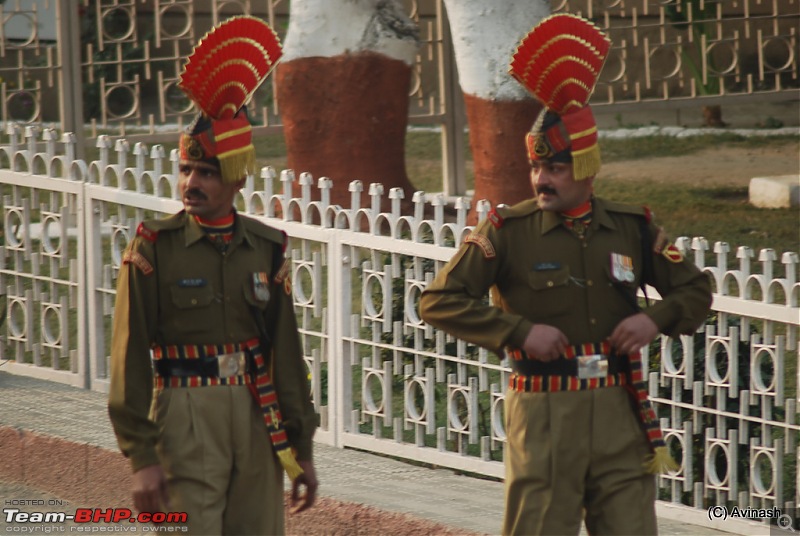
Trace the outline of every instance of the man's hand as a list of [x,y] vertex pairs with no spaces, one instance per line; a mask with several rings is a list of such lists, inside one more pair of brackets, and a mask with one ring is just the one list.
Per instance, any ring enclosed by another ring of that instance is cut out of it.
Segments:
[[136,510],[140,512],[153,512],[164,511],[168,509],[169,503],[165,476],[161,465],[152,465],[143,468],[133,474],[133,499]]
[[534,324],[527,336],[522,349],[532,358],[545,362],[553,361],[565,352],[569,342],[566,336],[557,328],[543,324]]
[[[303,511],[311,507],[315,501],[318,483],[312,461],[302,461],[298,460],[298,463],[305,472],[292,482],[291,503],[290,513],[295,514]],[[303,484],[306,487],[305,494],[300,496],[300,488]]]
[[614,329],[608,340],[618,353],[625,355],[638,351],[644,346],[650,343],[658,334],[658,328],[651,318],[644,313],[639,313],[628,317],[621,321]]

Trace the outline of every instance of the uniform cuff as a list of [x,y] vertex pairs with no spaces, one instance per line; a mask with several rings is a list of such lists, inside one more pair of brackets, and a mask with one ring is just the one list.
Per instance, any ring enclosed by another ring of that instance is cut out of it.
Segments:
[[154,449],[144,449],[140,452],[132,453],[129,456],[133,473],[137,472],[146,467],[154,465],[159,465],[160,461]]
[[661,333],[663,333],[669,336],[673,336],[670,328],[675,325],[674,315],[670,310],[671,308],[669,304],[662,301],[652,305],[651,307],[647,308],[644,312],[656,325]]
[[523,318],[513,330],[507,339],[506,344],[515,348],[522,348],[527,337],[530,331],[533,327],[533,323]]
[[296,453],[296,459],[299,461],[313,461],[313,441],[308,441],[307,443],[304,441],[302,445],[298,445],[295,447]]

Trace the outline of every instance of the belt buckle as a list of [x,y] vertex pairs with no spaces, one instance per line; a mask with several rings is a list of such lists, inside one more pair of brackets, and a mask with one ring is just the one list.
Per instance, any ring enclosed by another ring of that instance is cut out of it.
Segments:
[[608,374],[608,360],[606,356],[601,354],[591,354],[591,355],[578,356],[578,379],[605,378]]
[[225,354],[221,354],[216,357],[218,364],[218,374],[220,378],[226,378],[238,375],[244,373],[246,364],[244,351]]

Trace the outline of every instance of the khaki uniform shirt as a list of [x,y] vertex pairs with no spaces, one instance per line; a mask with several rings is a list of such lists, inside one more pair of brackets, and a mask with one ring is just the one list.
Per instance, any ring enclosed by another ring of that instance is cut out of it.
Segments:
[[[705,320],[711,304],[710,279],[670,246],[669,256],[643,251],[642,226],[646,213],[643,208],[614,203],[594,198],[592,220],[583,239],[566,228],[560,214],[540,210],[534,200],[495,210],[497,216],[484,221],[470,234],[454,257],[437,275],[421,296],[420,311],[424,321],[457,337],[501,354],[503,347],[521,348],[533,324],[540,323],[559,328],[573,345],[602,342],[624,318],[637,313],[635,295],[644,275],[643,255],[651,256],[652,274],[645,280],[663,296],[644,310],[663,333],[672,336],[693,333]],[[632,266],[633,275],[630,279],[615,277],[614,258]],[[492,306],[484,298],[492,286],[499,307]],[[649,235],[655,236],[655,227],[648,223]]]
[[[159,431],[149,416],[154,384],[150,350],[152,345],[211,344],[240,343],[260,336],[249,306],[256,306],[263,315],[272,343],[272,359],[273,379],[288,437],[300,460],[311,460],[312,440],[317,420],[310,397],[306,366],[303,361],[289,281],[274,282],[276,268],[281,266],[285,239],[282,233],[247,217],[236,214],[232,241],[224,254],[216,248],[193,217],[182,212],[162,220],[144,222],[126,251],[118,281],[111,355],[111,374],[109,413],[122,452],[131,459],[134,471],[159,462],[156,452]],[[257,272],[269,276],[269,297],[254,292],[253,277]]]

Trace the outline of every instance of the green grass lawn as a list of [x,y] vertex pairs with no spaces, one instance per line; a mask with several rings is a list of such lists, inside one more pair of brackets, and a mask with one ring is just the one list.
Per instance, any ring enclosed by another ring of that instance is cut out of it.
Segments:
[[[717,184],[706,186],[701,184],[676,186],[668,183],[645,179],[640,181],[597,181],[596,186],[598,194],[619,201],[633,204],[646,202],[654,212],[658,222],[666,228],[671,236],[702,236],[713,242],[727,242],[732,248],[746,246],[754,249],[771,248],[780,253],[800,250],[800,212],[797,208],[787,209],[765,209],[755,207],[748,203],[748,186]],[[797,136],[745,137],[732,134],[722,135],[682,138],[659,136],[626,140],[603,140],[603,157],[606,162],[631,161],[664,156],[686,155],[722,145],[744,151],[754,151],[779,145],[798,146]]]
[[609,182],[597,185],[598,194],[623,203],[640,204],[644,198],[656,217],[656,221],[666,229],[671,237],[686,236],[707,238],[712,246],[714,242],[726,242],[733,248],[745,246],[758,250],[765,248],[775,249],[780,254],[786,251],[799,251],[800,213],[797,209],[760,209],[748,204],[748,191],[746,187],[692,187],[676,189],[672,185],[650,181],[643,181],[637,184]]

